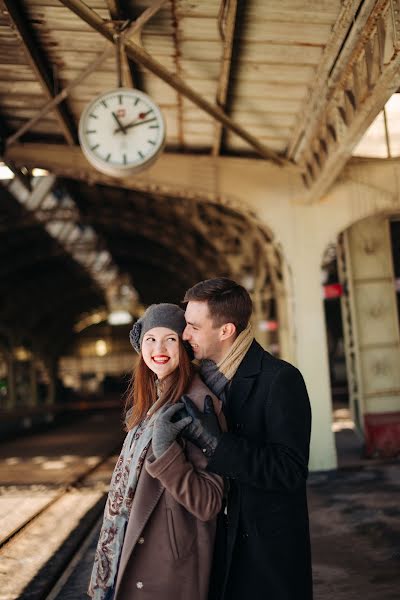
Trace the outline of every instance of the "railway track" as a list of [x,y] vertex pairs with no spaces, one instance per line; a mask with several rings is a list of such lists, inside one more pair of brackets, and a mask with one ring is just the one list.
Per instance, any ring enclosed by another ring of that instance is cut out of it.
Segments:
[[[96,471],[105,473],[108,481],[114,464],[112,458],[120,451],[120,445],[118,445],[77,476],[71,478],[62,485],[49,500],[0,539],[0,557],[5,567],[0,575],[0,589],[3,589],[4,597],[0,592],[0,597],[9,600],[29,598],[31,600],[43,600],[56,597],[60,586],[83,552],[87,552],[87,542],[97,527],[103,511],[107,488],[103,483],[100,489],[92,490],[89,478],[96,480]],[[41,535],[44,541],[39,545],[46,546],[47,553],[37,557],[37,567],[32,566],[32,572],[27,571],[22,580],[22,573],[15,574],[20,560],[28,551],[33,553],[32,563],[42,550],[35,552],[34,548]],[[52,548],[49,540],[53,535],[62,542],[55,540]],[[10,583],[10,579],[15,578],[14,586]],[[65,532],[55,530],[64,528]]]
[[118,446],[101,458],[93,465],[80,474],[80,475],[65,483],[51,499],[43,506],[32,515],[15,527],[12,531],[7,533],[4,537],[0,538],[0,550],[8,543],[17,535],[21,533],[41,515],[54,504],[59,501],[62,497],[73,489],[78,487],[90,475],[98,469],[112,456],[118,453],[120,447]]

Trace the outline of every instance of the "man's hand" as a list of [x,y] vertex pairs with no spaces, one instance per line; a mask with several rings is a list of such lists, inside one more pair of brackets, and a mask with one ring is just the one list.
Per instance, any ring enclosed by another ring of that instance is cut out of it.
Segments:
[[204,454],[209,458],[212,456],[219,442],[222,433],[219,424],[218,419],[215,413],[212,398],[208,395],[205,396],[204,403],[204,412],[202,413],[196,406],[188,395],[183,395],[181,399],[185,406],[187,413],[192,419],[191,423],[186,426],[182,432],[182,437],[191,442],[201,449]]
[[155,457],[158,458],[168,449],[175,440],[178,435],[192,420],[191,416],[187,416],[177,421],[173,422],[173,416],[184,408],[183,403],[176,403],[176,404],[162,408],[155,420],[152,438],[152,447]]

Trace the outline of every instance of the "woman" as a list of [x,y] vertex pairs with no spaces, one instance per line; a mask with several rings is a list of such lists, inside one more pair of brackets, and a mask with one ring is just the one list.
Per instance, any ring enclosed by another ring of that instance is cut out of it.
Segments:
[[132,405],[127,414],[127,435],[112,477],[88,593],[96,600],[170,600],[206,600],[207,596],[216,525],[216,517],[222,506],[223,484],[221,477],[205,471],[207,460],[199,449],[191,443],[183,443],[178,434],[192,421],[187,413],[179,414],[184,406],[179,400],[184,392],[188,394],[202,411],[205,395],[211,396],[222,427],[224,426],[220,403],[195,373],[181,337],[186,324],[183,310],[172,304],[156,304],[149,307],[141,319],[135,323],[130,334],[131,343],[140,356],[131,388],[133,392]]

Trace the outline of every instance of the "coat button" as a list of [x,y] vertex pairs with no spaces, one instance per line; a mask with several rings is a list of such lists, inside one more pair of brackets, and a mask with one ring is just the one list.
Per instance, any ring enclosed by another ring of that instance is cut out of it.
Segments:
[[138,544],[143,544],[144,542],[144,537],[140,537],[138,540]]
[[138,589],[142,589],[143,587],[143,583],[142,581],[138,581],[136,582],[136,586]]

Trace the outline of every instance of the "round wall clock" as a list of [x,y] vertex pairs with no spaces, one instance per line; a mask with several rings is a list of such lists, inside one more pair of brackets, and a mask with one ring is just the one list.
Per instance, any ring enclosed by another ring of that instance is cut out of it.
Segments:
[[162,150],[165,142],[165,123],[160,109],[150,97],[144,93],[135,89],[123,88],[118,88],[98,96],[86,107],[81,116],[79,124],[79,139],[82,150],[89,162],[97,169],[106,174],[117,177],[121,177],[134,173],[151,164]]

